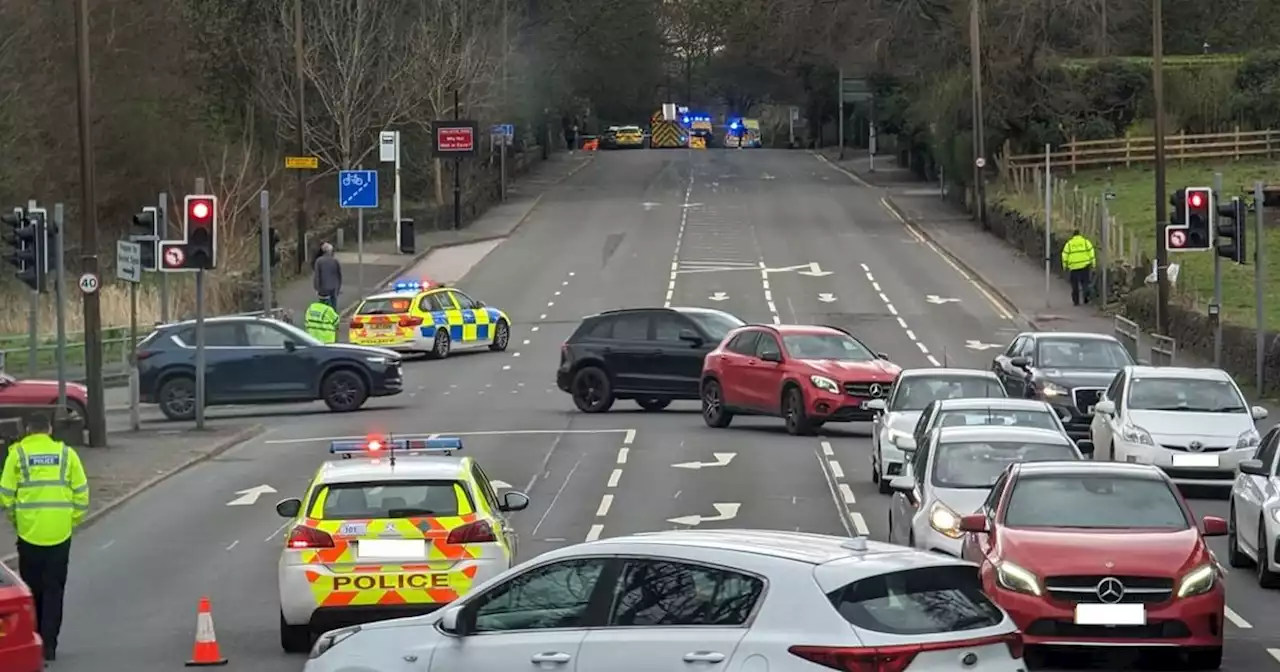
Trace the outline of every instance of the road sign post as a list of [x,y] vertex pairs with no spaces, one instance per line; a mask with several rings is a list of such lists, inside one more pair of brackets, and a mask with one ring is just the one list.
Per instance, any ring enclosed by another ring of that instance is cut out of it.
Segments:
[[129,377],[130,421],[132,430],[136,431],[140,428],[139,407],[139,396],[140,388],[136,357],[137,329],[137,284],[141,281],[142,269],[142,259],[141,244],[126,240],[118,240],[116,252],[116,277],[129,283],[130,318]]
[[[463,157],[473,156],[476,152],[476,137],[478,133],[478,124],[474,121],[461,120],[456,118],[452,120],[433,121],[434,137],[434,156],[438,158],[449,157],[454,158],[454,201],[453,228],[457,231],[461,226],[461,161]],[[457,114],[457,96],[455,92],[455,114]]]
[[378,207],[378,175],[376,171],[362,170],[344,170],[339,172],[339,203],[342,208],[357,210],[357,236],[358,240],[357,267],[358,291],[364,292],[363,277],[364,225],[364,209]]
[[379,145],[381,162],[394,164],[393,218],[393,230],[398,230],[402,216],[401,201],[401,136],[399,131],[382,131],[380,135]]
[[65,413],[67,407],[66,400],[67,381],[66,376],[66,293],[63,269],[65,258],[64,235],[63,237],[65,211],[64,204],[56,203],[54,207],[53,220],[57,234],[54,239],[54,253],[59,271],[55,276],[54,282],[55,292],[56,332],[56,360],[58,383],[58,394],[59,412]]

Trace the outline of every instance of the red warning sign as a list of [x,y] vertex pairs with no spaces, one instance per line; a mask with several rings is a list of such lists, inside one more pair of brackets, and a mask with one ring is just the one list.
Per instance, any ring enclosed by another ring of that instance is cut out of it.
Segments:
[[162,243],[162,255],[163,269],[170,270],[184,269],[185,265],[185,253],[183,247],[179,244],[166,244]]
[[453,156],[474,154],[476,150],[477,124],[473,121],[460,120],[449,120],[434,122],[435,138],[435,154],[439,156],[444,155]]

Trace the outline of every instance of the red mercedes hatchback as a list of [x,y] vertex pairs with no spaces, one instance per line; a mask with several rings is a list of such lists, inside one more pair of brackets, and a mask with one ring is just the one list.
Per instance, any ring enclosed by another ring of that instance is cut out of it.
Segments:
[[42,640],[36,632],[34,605],[31,592],[15,573],[0,562],[0,670],[7,672],[35,672],[44,668]]
[[1023,632],[1030,660],[1044,655],[1050,646],[1177,649],[1191,669],[1217,670],[1222,661],[1225,597],[1222,572],[1204,537],[1226,535],[1226,521],[1208,515],[1198,523],[1174,484],[1158,467],[1130,463],[1074,461],[1013,464],[998,478],[980,512],[961,517],[960,529],[966,533],[961,557],[980,564],[984,588],[993,600],[1007,611]]
[[701,387],[703,418],[709,427],[726,428],[736,414],[784,417],[788,432],[793,435],[811,435],[826,422],[871,421],[877,411],[866,406],[867,402],[886,397],[901,368],[889,361],[887,355],[876,353],[849,333],[832,327],[797,325],[750,325],[732,331],[704,360]]

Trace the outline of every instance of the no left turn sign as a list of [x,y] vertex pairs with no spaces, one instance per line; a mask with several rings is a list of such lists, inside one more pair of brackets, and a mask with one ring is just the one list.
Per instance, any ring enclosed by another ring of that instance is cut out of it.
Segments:
[[1170,246],[1176,248],[1181,248],[1185,246],[1186,242],[1186,234],[1181,231],[1172,231],[1170,234]]
[[84,273],[79,278],[78,285],[83,294],[94,294],[99,288],[100,282],[98,276],[92,273]]
[[185,258],[182,248],[174,246],[166,248],[164,252],[164,260],[166,268],[182,268],[184,264]]

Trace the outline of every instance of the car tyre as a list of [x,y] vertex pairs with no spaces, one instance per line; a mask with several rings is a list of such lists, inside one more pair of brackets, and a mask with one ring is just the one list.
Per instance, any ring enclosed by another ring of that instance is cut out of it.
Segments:
[[1257,556],[1258,560],[1256,564],[1259,587],[1270,589],[1280,587],[1280,573],[1273,572],[1269,567],[1271,554],[1271,549],[1267,546],[1265,520],[1260,518],[1258,522]]
[[724,405],[722,388],[717,380],[709,380],[704,383],[701,397],[703,418],[706,425],[713,428],[727,428],[733,420],[733,413],[727,410]]
[[321,382],[321,398],[330,410],[336,412],[349,412],[357,410],[365,403],[369,394],[368,387],[363,379],[353,371],[342,369],[329,373]]
[[304,654],[310,652],[312,645],[311,631],[307,625],[291,625],[287,623],[281,611],[279,627],[281,648],[287,653],[294,654]]
[[1250,558],[1240,549],[1238,535],[1238,529],[1236,521],[1236,512],[1233,502],[1229,510],[1228,523],[1227,546],[1227,558],[1229,566],[1233,568],[1241,568],[1248,567],[1251,562]]
[[573,399],[578,409],[585,413],[603,413],[609,411],[615,400],[611,387],[611,383],[608,375],[603,369],[592,366],[588,366],[581,369],[575,374],[571,386]]
[[161,412],[171,421],[185,421],[194,419],[196,415],[196,392],[194,380],[184,375],[167,379],[160,388],[157,395]]
[[785,426],[788,433],[794,436],[812,436],[817,430],[805,414],[803,393],[797,388],[792,387],[784,394],[783,409]]
[[499,320],[497,324],[493,341],[488,348],[492,351],[497,352],[505,351],[508,347],[510,336],[510,331],[509,324],[504,320]]
[[1212,648],[1190,651],[1185,654],[1186,668],[1190,670],[1205,671],[1217,670],[1221,668],[1223,653],[1223,647]]
[[429,354],[432,359],[444,359],[448,357],[451,351],[451,338],[447,329],[438,329],[433,340],[433,347]]
[[671,404],[672,400],[668,398],[642,398],[635,401],[644,411],[651,412],[655,412],[663,410]]

